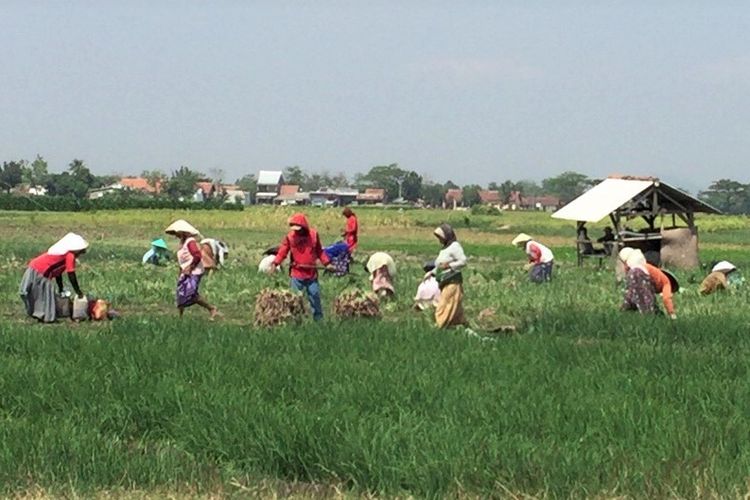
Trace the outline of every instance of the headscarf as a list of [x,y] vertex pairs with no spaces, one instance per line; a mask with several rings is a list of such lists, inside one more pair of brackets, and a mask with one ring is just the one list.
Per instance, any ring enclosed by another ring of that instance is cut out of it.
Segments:
[[443,243],[444,248],[447,247],[454,242],[458,240],[452,227],[448,223],[444,223],[434,230],[434,235],[440,238]]
[[638,269],[648,274],[646,266],[647,261],[641,250],[635,249],[630,249],[632,250],[629,254],[625,263],[629,269]]
[[75,233],[69,232],[61,239],[49,248],[47,252],[48,254],[57,256],[66,254],[69,252],[78,252],[88,248],[89,244],[83,237]]
[[352,211],[350,207],[345,207],[342,212],[342,216],[343,215],[348,218],[355,215],[353,211]]
[[388,254],[384,252],[377,252],[372,254],[368,260],[365,267],[369,273],[373,273],[377,270],[384,266],[387,266],[390,277],[396,277],[396,266],[392,257]]
[[624,263],[626,263],[628,258],[635,249],[630,247],[624,247],[619,251],[618,256],[619,260],[623,262]]

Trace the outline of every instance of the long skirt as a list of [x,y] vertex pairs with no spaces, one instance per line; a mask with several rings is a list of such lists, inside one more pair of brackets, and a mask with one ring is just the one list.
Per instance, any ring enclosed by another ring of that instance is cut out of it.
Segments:
[[441,290],[441,295],[435,313],[435,319],[437,327],[440,328],[465,324],[464,314],[462,301],[463,299],[463,289],[462,284],[446,284]]
[[19,289],[19,293],[24,304],[27,315],[35,318],[41,321],[49,323],[56,321],[57,317],[55,303],[55,293],[53,280],[46,278],[31,268],[27,268],[23,276]]
[[653,282],[648,274],[639,269],[631,269],[627,275],[627,286],[623,302],[621,309],[637,311],[643,314],[652,314],[658,312],[658,307],[656,303],[656,295]]
[[177,307],[188,307],[194,305],[200,297],[199,288],[202,275],[187,274],[181,274],[177,281],[176,297]]
[[535,264],[530,270],[529,273],[530,280],[535,283],[541,283],[548,282],[552,280],[552,274],[554,261],[549,261],[551,262]]

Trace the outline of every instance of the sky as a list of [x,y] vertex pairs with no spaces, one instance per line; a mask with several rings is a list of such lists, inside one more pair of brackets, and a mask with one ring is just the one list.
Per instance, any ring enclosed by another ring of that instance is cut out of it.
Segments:
[[750,3],[727,1],[480,1],[212,1],[56,1],[0,0],[0,69],[4,78],[0,95],[0,160],[47,158],[52,171],[62,171],[73,158],[82,158],[95,173],[135,174],[156,168],[168,172],[183,165],[205,172],[221,168],[229,181],[248,173],[297,165],[308,171],[358,173],[377,165],[396,163],[436,181],[452,180],[460,184],[523,179],[539,180],[571,169],[597,178],[613,173],[655,175],[673,184],[697,191],[718,177],[750,181]]

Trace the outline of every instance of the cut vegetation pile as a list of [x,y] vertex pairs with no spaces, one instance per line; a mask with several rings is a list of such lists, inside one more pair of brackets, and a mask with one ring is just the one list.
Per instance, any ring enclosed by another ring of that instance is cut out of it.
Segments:
[[334,313],[338,316],[346,318],[359,317],[380,317],[380,308],[378,299],[373,293],[369,293],[355,289],[342,292],[334,301]]
[[287,290],[281,290],[265,288],[256,296],[255,311],[255,318],[254,325],[260,327],[270,327],[285,324],[287,321],[301,318],[305,313],[305,308],[302,294],[297,293]]

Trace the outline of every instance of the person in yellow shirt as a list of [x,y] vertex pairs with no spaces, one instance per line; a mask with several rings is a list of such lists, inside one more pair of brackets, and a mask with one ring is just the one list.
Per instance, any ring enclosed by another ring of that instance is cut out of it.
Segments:
[[713,266],[711,273],[701,283],[699,291],[701,295],[708,295],[720,290],[727,289],[729,285],[729,275],[738,269],[728,261],[722,261]]

